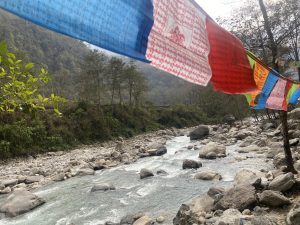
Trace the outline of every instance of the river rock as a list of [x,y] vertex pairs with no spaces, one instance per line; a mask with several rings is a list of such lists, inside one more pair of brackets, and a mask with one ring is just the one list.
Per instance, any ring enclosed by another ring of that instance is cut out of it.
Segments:
[[220,200],[223,196],[225,192],[225,189],[220,187],[212,187],[208,190],[207,194],[216,201]]
[[7,194],[11,192],[12,190],[10,186],[5,187],[4,189],[0,190],[0,194]]
[[156,174],[161,176],[165,176],[169,174],[164,170],[161,169],[157,171]]
[[187,159],[183,161],[182,168],[185,169],[197,169],[201,167],[202,167],[202,163],[194,160],[192,160]]
[[209,127],[205,125],[201,125],[199,126],[194,130],[190,132],[189,136],[191,140],[196,140],[201,139],[209,135]]
[[214,142],[211,142],[201,148],[199,155],[199,158],[208,158],[210,153],[214,153],[217,157],[222,157],[226,156],[226,147],[224,145],[218,144]]
[[256,194],[255,189],[253,186],[249,185],[240,185],[232,188],[225,192],[224,196],[220,199],[220,201],[215,204],[214,209],[218,209],[225,210],[231,208],[237,209],[241,211],[252,206],[256,203]]
[[297,146],[299,143],[299,138],[296,138],[292,139],[289,141],[291,147],[292,146]]
[[236,222],[241,220],[240,219],[243,215],[242,216],[241,212],[236,209],[229,209],[225,210],[220,218],[218,218],[214,224],[217,225],[233,225],[240,224]]
[[0,208],[0,212],[4,213],[10,217],[14,217],[27,212],[45,203],[45,201],[41,198],[25,190],[16,190],[12,193],[11,193]]
[[236,121],[236,118],[231,114],[227,114],[229,115],[225,115],[223,119],[223,122],[231,125]]
[[290,114],[288,114],[291,119],[300,119],[300,108],[297,108],[295,109],[290,112],[288,113]]
[[1,182],[5,187],[9,186],[13,186],[17,184],[18,183],[18,179],[10,179],[8,180],[4,180]]
[[155,149],[151,149],[147,150],[147,154],[148,152],[150,156],[161,156],[167,153],[167,149],[166,146],[160,146],[159,148]]
[[239,170],[234,179],[234,185],[239,185],[248,184],[252,185],[257,183],[260,178],[259,174],[258,176],[259,171],[255,171],[247,169],[246,169]]
[[101,159],[97,160],[94,164],[93,170],[94,169],[96,171],[101,170],[106,168],[106,160],[104,159]]
[[133,225],[152,225],[153,222],[151,218],[147,216],[144,216],[140,218],[133,223]]
[[38,182],[40,182],[44,177],[41,175],[37,176],[30,176],[26,177],[25,181],[23,182],[26,184],[30,184]]
[[101,191],[116,190],[115,186],[109,183],[97,183],[96,185],[95,183],[91,190],[91,192]]
[[269,190],[265,190],[260,194],[258,194],[259,200],[259,202],[267,206],[277,207],[285,205],[287,205],[291,204],[291,201],[282,194],[281,192]]
[[81,176],[94,175],[95,173],[95,171],[93,169],[89,168],[83,168],[79,169],[76,173],[75,176]]
[[286,221],[288,225],[299,225],[300,223],[300,203],[297,204],[291,209],[287,215]]
[[174,219],[173,220],[173,224],[176,225],[182,225],[201,224],[202,221],[203,223],[203,216],[206,212],[210,212],[212,210],[214,202],[214,199],[208,196],[209,195],[204,195],[195,198],[191,200],[184,204],[182,204]]
[[140,179],[143,179],[149,177],[154,176],[153,172],[147,169],[143,169],[145,168],[141,169],[140,174]]
[[202,171],[198,173],[194,176],[195,179],[206,180],[221,180],[222,178],[222,176],[218,173],[214,171],[210,170],[206,171]]
[[65,173],[60,173],[56,175],[51,179],[56,182],[64,181],[66,178]]
[[292,187],[295,183],[295,179],[293,174],[291,173],[286,173],[288,174],[283,174],[276,177],[275,179],[270,182],[269,187],[270,190],[279,191],[284,192],[292,188]]
[[159,223],[163,223],[165,220],[166,219],[162,216],[158,216],[160,217],[157,217],[156,222]]
[[275,167],[279,169],[280,168],[283,166],[286,166],[286,162],[285,155],[282,153],[280,153],[276,155],[275,156],[273,160],[273,163]]
[[120,222],[120,225],[132,225],[135,221],[144,216],[146,215],[143,213],[138,213],[136,214],[130,214],[123,217]]

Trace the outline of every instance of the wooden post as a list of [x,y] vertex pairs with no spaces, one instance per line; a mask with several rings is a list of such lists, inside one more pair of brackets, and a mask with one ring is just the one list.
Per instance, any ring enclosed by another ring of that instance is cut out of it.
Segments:
[[287,170],[292,173],[297,174],[297,172],[294,167],[293,162],[293,160],[292,155],[290,147],[288,129],[287,116],[287,112],[285,111],[280,111],[279,114],[280,114],[280,118],[282,126],[282,132],[284,147],[285,156],[286,160]]

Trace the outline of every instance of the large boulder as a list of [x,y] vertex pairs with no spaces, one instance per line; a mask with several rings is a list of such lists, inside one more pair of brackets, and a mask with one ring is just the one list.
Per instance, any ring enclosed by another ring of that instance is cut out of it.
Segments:
[[239,170],[234,179],[234,184],[237,185],[249,184],[251,185],[256,184],[262,175],[259,171],[255,171],[247,169],[246,169]]
[[291,173],[286,173],[288,174],[283,174],[276,177],[275,179],[270,182],[269,187],[270,190],[279,191],[284,192],[292,188],[292,187],[295,183],[295,179],[293,174]]
[[212,158],[210,157],[212,153],[217,157],[225,157],[226,155],[226,147],[224,145],[218,144],[214,142],[211,142],[201,148],[199,155],[199,158],[204,158],[208,159]]
[[222,176],[218,173],[214,171],[210,170],[206,171],[202,171],[198,173],[194,176],[195,179],[206,180],[221,180],[222,178]]
[[195,129],[196,130],[191,131],[189,135],[191,140],[196,140],[201,139],[209,135],[209,127],[205,125],[201,125],[199,126]]
[[202,163],[194,160],[192,160],[187,159],[183,161],[182,168],[185,169],[197,169],[201,167],[202,167]]
[[4,213],[10,217],[14,217],[27,212],[45,203],[45,200],[25,190],[16,190],[12,193],[11,193],[0,208],[0,212]]
[[96,185],[95,183],[91,190],[91,192],[101,191],[105,191],[114,190],[116,189],[115,186],[109,183],[97,183]]
[[289,212],[287,215],[286,221],[288,225],[299,225],[300,223],[300,204],[296,204]]
[[147,169],[143,168],[142,170],[141,168],[140,175],[140,179],[143,179],[149,177],[154,176],[153,172]]
[[265,190],[260,194],[258,194],[259,200],[260,203],[266,205],[266,206],[277,207],[285,205],[287,205],[291,204],[291,201],[282,194],[281,192],[269,190]]
[[173,224],[176,225],[186,225],[197,224],[201,224],[201,220],[203,213],[207,213],[211,211],[213,209],[214,199],[208,196],[209,195],[205,195],[203,196],[197,197],[191,200],[184,204],[182,204],[176,216],[173,220]]
[[241,186],[236,186],[232,188],[225,192],[224,196],[216,203],[214,207],[217,211],[217,209],[225,210],[231,208],[237,209],[241,211],[245,209],[250,208],[257,202],[255,189],[253,186],[249,185],[239,185]]

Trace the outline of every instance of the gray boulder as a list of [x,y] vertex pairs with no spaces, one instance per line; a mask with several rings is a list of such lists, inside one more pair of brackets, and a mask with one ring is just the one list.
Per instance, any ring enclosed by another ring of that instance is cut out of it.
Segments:
[[4,213],[10,217],[14,217],[27,212],[45,203],[45,200],[25,190],[16,190],[8,196],[4,203],[0,208],[0,212]]
[[239,170],[234,179],[234,183],[235,185],[239,185],[248,184],[253,185],[258,183],[261,176],[263,176],[259,171],[255,171],[247,169],[246,169]]
[[140,174],[140,179],[143,179],[149,177],[154,176],[153,172],[147,169],[143,169],[145,168],[141,169]]
[[284,196],[281,192],[269,190],[265,190],[260,194],[258,194],[259,200],[260,203],[265,205],[268,206],[277,207],[285,205],[288,205],[292,203],[289,199]]
[[107,183],[96,183],[98,184],[94,184],[93,188],[92,186],[91,192],[100,191],[116,190],[115,186],[111,184]]
[[183,161],[182,168],[185,169],[197,169],[201,167],[202,167],[202,163],[194,160],[192,160],[187,159]]
[[228,190],[220,200],[215,204],[214,209],[219,210],[217,209],[225,210],[230,208],[237,209],[241,211],[245,209],[249,208],[255,204],[257,202],[255,189],[253,186],[249,185],[239,185],[241,186],[236,186]]
[[202,171],[198,173],[194,176],[195,179],[206,180],[221,180],[222,178],[222,176],[218,173],[214,171],[210,170],[206,171]]
[[201,139],[209,135],[209,130],[208,126],[204,125],[199,125],[201,126],[198,126],[195,130],[191,131],[189,135],[191,140],[196,140]]
[[199,158],[204,158],[209,159],[211,155],[209,155],[213,152],[216,157],[225,157],[226,155],[226,147],[224,145],[218,144],[214,142],[211,142],[201,148],[199,155]]
[[1,182],[3,186],[4,185],[5,187],[9,186],[13,186],[17,184],[18,183],[18,179],[10,179],[8,180],[4,180]]
[[289,212],[287,215],[286,221],[288,225],[299,225],[300,223],[300,204],[296,204]]
[[166,146],[162,145],[164,146],[161,146],[156,149],[150,149],[146,152],[149,153],[150,156],[161,156],[167,153],[167,149]]
[[184,204],[182,204],[174,219],[173,220],[173,224],[176,225],[184,225],[201,224],[203,216],[202,218],[203,213],[207,213],[211,211],[213,209],[214,199],[208,196],[209,195],[205,195],[203,196],[197,197],[191,200]]
[[295,179],[293,174],[291,173],[286,173],[288,174],[283,174],[278,176],[273,180],[270,182],[269,187],[270,190],[279,191],[283,192],[287,191],[292,188],[292,187],[295,183]]

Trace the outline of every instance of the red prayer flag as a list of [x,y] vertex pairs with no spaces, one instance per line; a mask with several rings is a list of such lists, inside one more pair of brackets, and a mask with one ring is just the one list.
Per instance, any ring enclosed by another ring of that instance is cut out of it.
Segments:
[[213,21],[207,17],[207,29],[210,46],[211,50],[209,56],[209,61],[211,66],[212,72],[212,77],[211,81],[213,85],[215,90],[230,94],[239,94],[252,92],[257,90],[252,71],[251,67],[247,58],[246,52],[241,41],[233,35],[218,25]]

